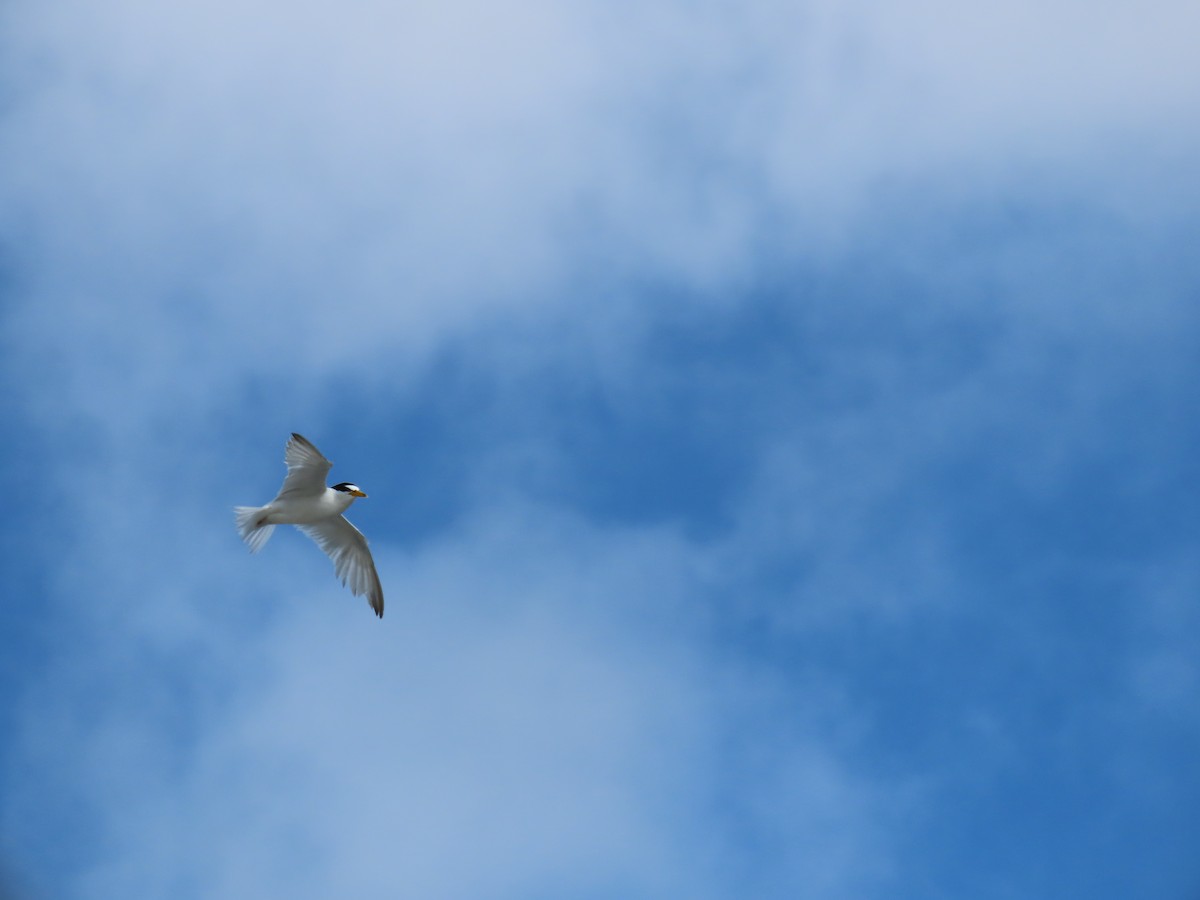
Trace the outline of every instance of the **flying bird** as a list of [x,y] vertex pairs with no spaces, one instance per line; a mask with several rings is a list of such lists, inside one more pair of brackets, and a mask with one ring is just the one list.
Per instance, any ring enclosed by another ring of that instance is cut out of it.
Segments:
[[260,507],[235,507],[236,524],[241,536],[255,554],[266,544],[277,524],[292,524],[314,541],[333,561],[337,577],[357,596],[365,595],[376,616],[383,617],[384,602],[381,584],[365,536],[341,514],[358,498],[368,496],[356,485],[347,481],[328,487],[325,482],[332,465],[310,441],[295,432],[285,446],[285,461],[288,471],[278,495],[267,505]]

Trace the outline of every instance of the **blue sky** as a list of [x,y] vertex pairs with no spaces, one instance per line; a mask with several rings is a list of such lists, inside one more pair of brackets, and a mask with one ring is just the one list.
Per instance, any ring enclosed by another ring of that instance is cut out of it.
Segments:
[[[1198,498],[1200,335],[1200,75],[1192,4],[1011,3],[988,11],[947,3],[688,3],[356,4],[12,2],[0,12],[0,278],[5,477],[18,512],[1,527],[6,586],[0,619],[0,897],[868,898],[1194,897],[1200,889],[1200,575]],[[231,507],[272,497],[288,432],[301,431],[370,495],[349,516],[371,539],[389,605],[382,623],[335,581],[328,560],[292,530],[251,558],[233,530]]]

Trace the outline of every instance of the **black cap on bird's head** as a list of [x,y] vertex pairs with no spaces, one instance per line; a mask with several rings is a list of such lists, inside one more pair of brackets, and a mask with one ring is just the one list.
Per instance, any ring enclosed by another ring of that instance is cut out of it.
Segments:
[[357,485],[347,482],[343,482],[333,486],[333,489],[339,491],[350,494],[355,497],[367,497],[367,494],[360,489]]

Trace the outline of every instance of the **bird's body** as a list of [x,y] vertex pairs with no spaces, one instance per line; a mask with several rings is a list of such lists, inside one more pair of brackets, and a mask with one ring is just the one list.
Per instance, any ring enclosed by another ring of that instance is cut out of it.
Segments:
[[323,494],[313,497],[304,497],[300,498],[284,496],[278,497],[265,507],[266,512],[260,523],[273,525],[284,524],[302,525],[315,523],[334,516],[341,516],[357,498],[345,492],[326,487]]
[[365,537],[342,514],[357,498],[367,496],[355,485],[346,481],[329,488],[325,482],[332,465],[305,437],[294,433],[284,449],[288,473],[277,496],[264,507],[235,507],[237,527],[252,552],[258,552],[266,543],[277,524],[292,524],[313,539],[334,563],[336,574],[356,595],[365,595],[376,614],[382,618],[384,605],[381,585]]

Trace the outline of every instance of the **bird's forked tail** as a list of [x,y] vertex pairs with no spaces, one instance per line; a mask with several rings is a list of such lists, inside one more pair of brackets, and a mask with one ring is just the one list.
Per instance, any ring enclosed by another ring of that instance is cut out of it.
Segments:
[[275,529],[274,524],[257,524],[266,507],[235,507],[236,524],[241,537],[247,544],[252,553],[257,553],[266,543]]

